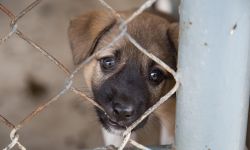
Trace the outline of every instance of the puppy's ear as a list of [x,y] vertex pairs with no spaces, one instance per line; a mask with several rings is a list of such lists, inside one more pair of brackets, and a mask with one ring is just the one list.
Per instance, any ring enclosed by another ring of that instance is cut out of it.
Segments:
[[74,64],[78,64],[92,54],[93,54],[96,46],[101,37],[116,23],[115,19],[112,15],[107,12],[102,11],[98,11],[96,12],[91,12],[78,17],[70,22],[70,24],[68,30],[68,35],[73,56]]
[[179,33],[179,24],[177,23],[171,23],[167,31],[167,34],[170,42],[176,50],[176,51],[178,50],[178,46],[179,40],[178,41]]

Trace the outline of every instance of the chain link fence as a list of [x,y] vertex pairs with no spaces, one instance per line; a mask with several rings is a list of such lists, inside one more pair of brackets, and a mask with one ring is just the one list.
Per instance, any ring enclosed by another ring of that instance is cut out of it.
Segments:
[[[105,112],[105,111],[100,105],[90,98],[83,92],[77,88],[73,86],[75,76],[84,66],[87,63],[97,56],[98,52],[94,54],[87,59],[79,65],[72,72],[67,68],[59,61],[55,57],[48,53],[48,51],[24,34],[22,32],[18,27],[18,21],[20,20],[29,12],[43,0],[36,0],[29,5],[19,13],[15,14],[6,7],[0,3],[0,8],[1,12],[5,14],[10,20],[10,30],[8,34],[0,38],[0,44],[5,43],[10,37],[15,35],[26,42],[30,45],[42,55],[48,58],[48,62],[49,61],[57,66],[63,73],[67,75],[64,86],[61,91],[52,98],[45,103],[39,106],[35,109],[27,116],[18,123],[14,124],[1,114],[0,115],[0,123],[6,125],[6,128],[11,128],[10,137],[11,142],[3,149],[8,150],[12,149],[17,146],[20,150],[25,150],[25,143],[21,143],[19,140],[19,131],[32,121],[33,118],[43,111],[54,102],[59,100],[67,92],[72,92],[80,96],[83,100],[87,100],[97,107],[101,110]],[[145,10],[153,5],[157,0],[148,0],[143,4],[129,17],[125,19],[120,16],[119,13],[103,0],[99,0],[103,7],[107,8],[112,15],[118,20],[120,21],[120,27],[119,25],[120,32],[113,41],[102,49],[107,49],[114,45],[116,42],[122,38],[127,38],[137,49],[167,70],[174,78],[176,82],[172,89],[167,93],[154,105],[150,108],[137,120],[123,132],[123,142],[117,149],[121,150],[129,143],[140,149],[148,149],[146,146],[142,145],[135,141],[130,138],[132,130],[142,121],[155,110],[163,103],[169,99],[177,90],[179,86],[179,82],[177,78],[176,72],[166,64],[158,58],[150,53],[139,44],[127,31],[127,25]]]

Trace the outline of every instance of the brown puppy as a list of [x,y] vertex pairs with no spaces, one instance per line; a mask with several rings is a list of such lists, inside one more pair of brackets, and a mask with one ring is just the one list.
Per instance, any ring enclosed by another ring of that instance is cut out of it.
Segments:
[[[120,33],[119,26],[119,21],[113,16],[107,12],[101,11],[87,13],[71,21],[68,33],[75,65],[79,64],[92,54],[96,52],[101,51],[96,58],[87,64],[84,68],[84,78],[92,96],[96,102],[100,104],[105,110],[107,115],[98,109],[96,109],[97,114],[101,123],[108,131],[119,130],[124,130],[136,120],[149,108],[164,95],[174,85],[174,81],[170,74],[159,65],[143,54],[131,43],[124,37],[115,43],[111,48],[105,50],[100,50],[106,46]],[[127,31],[139,44],[173,68],[176,68],[176,60],[178,40],[178,24],[169,21],[159,16],[149,12],[144,12],[128,24]],[[158,109],[154,113],[161,121],[166,128],[168,135],[168,143],[173,142],[175,126],[175,98],[174,96]],[[124,12],[119,12],[123,18],[129,17],[132,13],[128,11]],[[147,121],[147,119],[137,126],[135,130],[143,126]]]

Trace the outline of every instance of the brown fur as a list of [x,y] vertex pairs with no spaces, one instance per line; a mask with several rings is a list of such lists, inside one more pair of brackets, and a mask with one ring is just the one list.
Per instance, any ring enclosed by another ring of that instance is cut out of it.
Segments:
[[[75,64],[78,64],[89,56],[95,52],[99,51],[106,46],[120,33],[118,21],[108,12],[101,12],[92,12],[81,16],[71,21],[68,34]],[[139,44],[173,68],[176,69],[176,60],[178,41],[178,23],[173,23],[163,18],[148,12],[144,12],[128,24],[128,32]],[[152,60],[143,54],[132,44],[125,38],[123,38],[114,44],[110,49],[104,50],[94,59],[84,67],[84,78],[91,93],[93,86],[97,87],[103,83],[104,81],[121,71],[128,62],[129,58],[137,61],[140,65],[143,76],[147,76],[148,70],[147,70]],[[171,136],[174,137],[175,123],[175,97],[173,96],[170,100],[161,106],[155,113],[155,114],[167,128]],[[114,72],[108,74],[104,74],[101,69],[99,62],[99,59],[105,57],[115,55],[116,50],[120,50],[121,60]],[[174,85],[174,81],[171,77],[157,86],[153,86],[148,83],[148,87],[151,93],[151,100],[154,103],[169,90]],[[127,11],[123,12],[118,12],[125,18],[130,16],[132,12]],[[155,64],[154,66],[162,69],[163,70],[161,66]],[[163,71],[167,74],[167,71]]]

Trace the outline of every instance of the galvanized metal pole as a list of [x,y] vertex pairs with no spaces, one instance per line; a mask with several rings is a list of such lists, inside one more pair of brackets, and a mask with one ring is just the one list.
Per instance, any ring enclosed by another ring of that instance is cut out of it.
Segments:
[[243,150],[245,146],[245,137],[249,98],[249,75],[250,41],[250,0],[182,0],[180,8],[180,33],[178,69],[181,86],[177,95],[177,109],[176,132],[176,150]]

